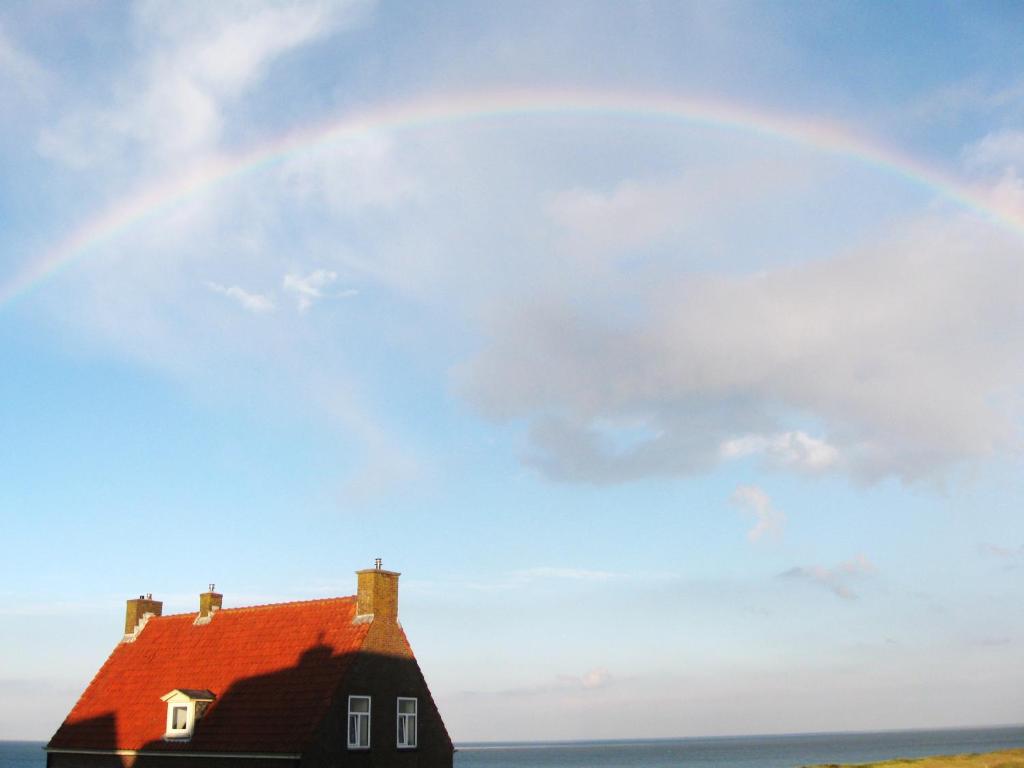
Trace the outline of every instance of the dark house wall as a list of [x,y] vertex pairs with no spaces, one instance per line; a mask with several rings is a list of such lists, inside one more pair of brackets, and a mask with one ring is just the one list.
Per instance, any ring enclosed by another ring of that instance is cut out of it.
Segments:
[[[325,768],[337,766],[371,768],[452,768],[454,747],[404,634],[396,621],[374,621],[362,653],[358,654],[318,731],[313,744],[303,754],[302,768]],[[369,695],[371,699],[370,750],[348,750],[347,743],[348,699],[349,695]],[[417,748],[397,749],[397,700],[398,696],[417,698],[418,729]]]
[[136,757],[130,756],[50,753],[47,758],[47,767],[52,768],[297,768],[298,761],[274,759],[251,759],[182,757],[157,755],[153,756],[141,755]]
[[[453,760],[452,746],[415,660],[364,654],[350,673],[322,723],[314,743],[303,755],[302,768],[327,768],[331,766],[361,766],[367,768],[451,768]],[[347,743],[348,695],[369,695],[371,700],[370,750],[348,750]],[[418,702],[418,732],[417,747],[410,749],[397,749],[397,700],[399,696],[416,698]]]

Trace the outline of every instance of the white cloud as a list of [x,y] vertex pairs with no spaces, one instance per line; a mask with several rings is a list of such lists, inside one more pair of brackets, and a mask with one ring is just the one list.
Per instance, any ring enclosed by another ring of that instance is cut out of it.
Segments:
[[329,34],[357,19],[366,2],[321,0],[299,4],[268,2],[229,2],[207,3],[197,1],[177,3],[172,14],[162,2],[143,2],[134,9],[136,62],[114,85],[112,92],[100,106],[86,105],[41,133],[38,144],[41,153],[80,168],[115,159],[126,149],[141,149],[144,155],[159,162],[179,162],[186,156],[211,150],[220,139],[225,123],[225,110],[262,80],[273,61],[284,53]]
[[592,689],[608,686],[612,680],[612,676],[606,668],[596,668],[589,671],[582,676],[580,680],[583,688]]
[[34,99],[38,98],[51,83],[52,79],[45,69],[31,56],[20,48],[7,34],[0,23],[0,95],[1,103],[6,103],[15,95]]
[[614,581],[647,577],[639,574],[635,575],[600,570],[553,566],[539,566],[512,571],[492,581],[477,581],[467,582],[465,586],[470,589],[483,592],[515,590],[546,585],[550,585],[554,582],[575,582],[582,586],[603,584]]
[[549,202],[548,212],[553,220],[584,249],[610,251],[639,247],[655,242],[671,232],[685,227],[687,221],[680,216],[680,198],[687,196],[689,185],[678,181],[666,184],[625,182],[608,193],[586,188],[576,188],[559,193]]
[[248,311],[258,314],[272,312],[276,308],[273,300],[263,294],[251,293],[238,286],[231,286],[227,287],[213,282],[207,282],[207,287],[212,291],[231,298]]
[[764,195],[767,188],[809,177],[808,169],[770,159],[760,158],[743,163],[706,165],[675,172],[666,178],[622,181],[610,190],[576,187],[553,194],[546,206],[547,215],[555,224],[563,238],[566,251],[592,259],[612,255],[620,256],[631,251],[658,245],[699,225],[703,226]]
[[755,455],[764,455],[770,464],[783,468],[817,472],[832,468],[838,464],[840,457],[838,449],[823,440],[813,437],[802,431],[790,431],[771,435],[746,435],[723,442],[720,447],[720,456],[725,459],[737,459]]
[[756,517],[755,525],[748,531],[747,536],[749,540],[755,542],[767,537],[778,537],[782,534],[786,521],[786,517],[784,513],[774,508],[768,495],[762,488],[754,485],[740,485],[735,490],[731,498],[732,502],[745,508]]
[[[283,289],[296,294],[298,310],[303,312],[309,309],[314,302],[324,297],[324,289],[334,283],[339,276],[336,272],[323,269],[317,269],[305,275],[290,273],[283,278]],[[352,291],[346,291],[341,295],[352,295]]]
[[613,684],[614,678],[606,667],[595,667],[582,674],[559,674],[549,681],[531,685],[500,690],[482,694],[478,692],[465,692],[469,695],[499,697],[545,696],[552,695],[558,696],[571,695],[585,695],[589,692],[607,688]]
[[1024,160],[1024,131],[1013,129],[1007,129],[991,133],[965,148],[963,155],[965,164],[971,169],[1002,169],[1008,167],[1020,168]]
[[560,567],[546,567],[542,566],[513,572],[513,580],[532,581],[544,579],[561,579],[578,581],[601,582],[609,581],[618,578],[622,575],[607,571]]
[[967,119],[974,119],[984,123],[996,120],[1003,123],[1016,122],[1024,107],[1024,81],[1000,79],[997,85],[972,75],[964,79],[950,83],[946,83],[934,90],[909,101],[893,112],[893,118],[905,129],[908,122],[957,124]]
[[347,137],[345,141],[331,143],[288,159],[281,169],[280,176],[282,184],[289,192],[306,205],[311,200],[319,200],[325,203],[330,215],[358,213],[369,207],[387,207],[414,197],[418,191],[418,185],[408,170],[395,155],[392,143],[387,137],[374,134]]
[[850,586],[849,582],[863,576],[874,574],[877,570],[865,555],[861,554],[830,568],[820,566],[794,567],[780,574],[779,577],[785,579],[803,581],[823,588],[840,598],[848,600],[856,599],[857,595]]

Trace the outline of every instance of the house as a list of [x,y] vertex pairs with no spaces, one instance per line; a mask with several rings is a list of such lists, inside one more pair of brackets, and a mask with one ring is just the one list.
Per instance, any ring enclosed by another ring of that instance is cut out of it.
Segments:
[[201,595],[197,613],[162,616],[162,603],[148,595],[127,601],[125,634],[45,748],[48,768],[195,768],[199,766],[261,768],[352,766],[411,768],[449,768],[453,760],[453,746],[398,618],[398,573],[383,570],[378,559],[374,568],[358,571],[355,596],[223,609],[222,596],[211,589]]

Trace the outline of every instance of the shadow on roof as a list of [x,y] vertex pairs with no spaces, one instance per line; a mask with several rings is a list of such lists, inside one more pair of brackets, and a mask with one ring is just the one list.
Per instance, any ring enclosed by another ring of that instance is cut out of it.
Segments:
[[[335,654],[331,647],[321,642],[306,649],[293,667],[240,679],[224,691],[214,691],[216,698],[196,725],[191,740],[179,743],[155,737],[141,746],[119,743],[117,711],[75,723],[66,720],[50,742],[50,748],[99,750],[136,749],[143,753],[134,758],[110,756],[110,766],[130,765],[139,768],[160,764],[184,767],[180,758],[169,762],[159,753],[303,754],[303,765],[329,765],[344,760],[353,764],[451,766],[452,745],[415,659],[363,651]],[[348,695],[372,695],[371,740],[372,754],[347,751]],[[399,696],[419,699],[419,745],[415,751],[396,750],[397,700]],[[164,731],[167,705],[157,701],[152,709],[155,730]],[[204,680],[181,680],[181,688],[204,687]],[[52,753],[52,767],[72,762]]]

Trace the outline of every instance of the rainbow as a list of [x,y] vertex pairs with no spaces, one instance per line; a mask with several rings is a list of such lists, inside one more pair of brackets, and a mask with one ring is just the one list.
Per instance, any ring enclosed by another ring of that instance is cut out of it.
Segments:
[[903,179],[1024,236],[1024,216],[994,202],[988,194],[910,156],[864,138],[837,123],[752,109],[722,101],[635,92],[531,89],[491,91],[424,97],[372,107],[284,134],[241,152],[211,156],[183,173],[160,180],[140,192],[126,196],[89,219],[0,285],[0,308],[35,288],[92,250],[194,196],[241,175],[252,172],[295,153],[381,131],[407,130],[438,124],[499,119],[514,116],[612,116],[673,121],[736,130],[854,160]]

